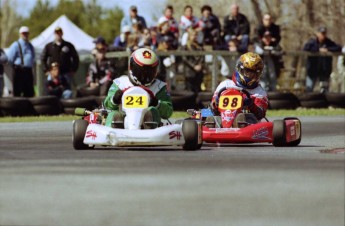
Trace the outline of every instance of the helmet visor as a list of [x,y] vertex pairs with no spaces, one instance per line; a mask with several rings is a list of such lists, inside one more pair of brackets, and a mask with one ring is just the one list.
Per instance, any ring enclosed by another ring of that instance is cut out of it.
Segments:
[[252,80],[258,80],[261,76],[261,71],[254,70],[246,68],[242,68],[241,72],[242,70],[242,73],[241,74],[248,78]]

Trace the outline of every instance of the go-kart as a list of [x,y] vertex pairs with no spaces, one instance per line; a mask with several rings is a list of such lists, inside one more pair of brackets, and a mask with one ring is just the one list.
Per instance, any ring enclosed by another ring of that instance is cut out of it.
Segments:
[[259,122],[252,113],[248,113],[247,107],[244,106],[244,98],[250,98],[250,94],[244,89],[236,87],[232,87],[228,89],[222,89],[218,94],[218,105],[217,114],[209,108],[202,109],[198,111],[191,109],[187,111],[193,118],[202,120],[203,127],[202,132],[203,142],[212,143],[273,143],[274,146],[297,146],[301,140],[301,123],[299,119],[294,117],[290,117],[279,120],[275,120],[271,122],[266,119],[266,122]]
[[[162,123],[153,127],[149,127],[150,129],[144,129],[146,125],[158,124],[155,122],[145,121],[144,116],[148,109],[151,98],[153,98],[153,93],[143,87],[137,86],[129,88],[123,92],[121,99],[121,108],[125,115],[122,126],[122,128],[113,128],[109,126],[105,126],[106,118],[110,111],[103,108],[104,107],[91,111],[81,108],[75,110],[76,115],[82,116],[82,119],[75,120],[73,123],[73,132],[72,139],[74,149],[79,150],[92,148],[96,145],[106,146],[123,147],[133,146],[137,147],[152,146],[181,145],[184,150],[196,150],[201,148],[202,142],[201,121],[193,119],[185,120],[180,124],[171,124],[169,120],[165,125]],[[113,124],[120,123],[117,121],[112,121]]]

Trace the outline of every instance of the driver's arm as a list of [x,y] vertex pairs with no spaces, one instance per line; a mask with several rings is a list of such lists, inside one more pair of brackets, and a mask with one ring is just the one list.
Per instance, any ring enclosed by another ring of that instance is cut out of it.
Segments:
[[103,103],[106,109],[111,110],[117,110],[119,109],[118,104],[113,103],[113,97],[118,90],[120,90],[120,89],[114,82],[109,89],[108,93]]
[[266,112],[268,107],[268,101],[267,97],[256,97],[252,96],[251,98],[253,99],[253,104],[252,104],[249,106],[248,107],[249,111],[255,115],[258,120],[260,120],[266,116]]
[[170,118],[173,112],[173,107],[171,97],[168,93],[165,85],[156,95],[156,97],[159,101],[159,104],[157,108],[161,117],[161,118],[166,119]]

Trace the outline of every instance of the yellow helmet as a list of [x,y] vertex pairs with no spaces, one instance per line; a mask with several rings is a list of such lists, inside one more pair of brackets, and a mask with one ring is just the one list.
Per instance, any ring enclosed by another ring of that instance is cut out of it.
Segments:
[[264,65],[262,59],[258,54],[250,52],[248,52],[242,55],[241,55],[237,63],[236,67],[237,71],[234,78],[236,84],[241,87],[251,89],[256,87],[257,86],[263,72]]

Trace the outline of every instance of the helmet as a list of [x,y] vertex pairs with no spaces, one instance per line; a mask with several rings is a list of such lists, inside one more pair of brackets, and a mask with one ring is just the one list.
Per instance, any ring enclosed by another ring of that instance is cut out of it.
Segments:
[[236,84],[237,85],[244,88],[249,88],[251,89],[257,87],[260,79],[263,72],[264,65],[262,60],[260,56],[258,54],[250,52],[248,52],[242,55],[241,55],[236,65],[236,70],[237,70],[235,74],[234,80]]
[[130,57],[129,62],[129,78],[131,82],[135,85],[140,85],[149,86],[154,82],[158,72],[159,65],[159,61],[156,55],[151,49],[145,48],[140,48],[136,50],[135,50]]

